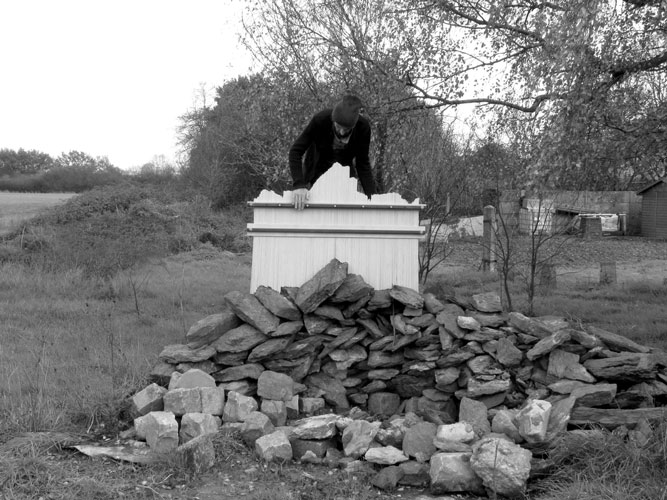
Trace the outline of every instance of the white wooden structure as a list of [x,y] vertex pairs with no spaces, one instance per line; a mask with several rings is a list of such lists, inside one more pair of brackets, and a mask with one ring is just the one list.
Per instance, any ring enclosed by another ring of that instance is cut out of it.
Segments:
[[288,191],[281,195],[265,190],[249,205],[253,207],[254,222],[248,225],[248,232],[253,238],[251,293],[262,285],[278,290],[283,286],[300,286],[334,258],[348,263],[348,272],[360,275],[376,289],[386,289],[398,284],[418,290],[418,244],[426,229],[419,225],[419,212],[425,206],[416,201],[409,203],[396,193],[373,195],[370,200],[357,190],[357,179],[349,177],[349,168],[335,163],[313,186],[305,210],[298,211],[293,207],[292,192]]

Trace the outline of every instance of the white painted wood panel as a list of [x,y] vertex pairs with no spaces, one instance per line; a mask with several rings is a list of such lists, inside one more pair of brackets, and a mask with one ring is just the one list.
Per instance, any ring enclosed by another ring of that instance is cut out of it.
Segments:
[[389,288],[396,284],[418,289],[418,244],[425,230],[419,223],[419,210],[424,207],[416,200],[410,204],[395,193],[375,195],[370,199],[357,191],[357,180],[349,178],[349,169],[335,164],[311,189],[309,202],[306,209],[298,211],[293,208],[291,190],[281,195],[265,190],[250,204],[253,208],[253,223],[248,224],[248,232],[253,238],[253,255],[251,279],[251,293],[262,285],[278,290],[283,286],[300,286],[334,258],[347,263],[349,272],[361,275],[366,281],[377,289]]

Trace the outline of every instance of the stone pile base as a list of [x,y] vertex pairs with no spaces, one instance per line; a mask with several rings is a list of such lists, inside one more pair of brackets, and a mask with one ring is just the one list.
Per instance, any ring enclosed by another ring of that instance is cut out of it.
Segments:
[[374,291],[360,276],[347,273],[347,265],[334,259],[303,286],[276,291],[262,286],[253,294],[234,292],[227,295],[221,312],[199,320],[188,332],[185,344],[165,346],[153,371],[155,382],[134,396],[135,432],[156,452],[167,453],[191,441],[226,428],[236,429],[264,460],[299,460],[373,473],[373,484],[384,489],[401,484],[430,487],[433,493],[493,491],[507,496],[520,493],[539,463],[530,452],[573,426],[597,423],[611,428],[623,426],[646,437],[651,419],[664,418],[667,399],[667,356],[605,330],[570,324],[562,318],[529,318],[517,312],[503,313],[496,293],[475,294],[470,300],[452,297],[445,300],[402,287]]

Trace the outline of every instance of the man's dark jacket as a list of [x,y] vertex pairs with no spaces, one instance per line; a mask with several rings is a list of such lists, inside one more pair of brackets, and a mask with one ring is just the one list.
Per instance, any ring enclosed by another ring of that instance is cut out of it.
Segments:
[[293,189],[310,188],[320,176],[324,173],[337,161],[345,166],[349,166],[351,170],[351,176],[357,176],[361,182],[364,193],[369,197],[375,193],[375,185],[369,161],[369,148],[371,133],[370,122],[364,117],[360,115],[345,149],[338,151],[338,158],[333,148],[334,134],[332,116],[332,109],[326,109],[314,115],[308,125],[295,141],[289,151],[289,164],[293,180]]

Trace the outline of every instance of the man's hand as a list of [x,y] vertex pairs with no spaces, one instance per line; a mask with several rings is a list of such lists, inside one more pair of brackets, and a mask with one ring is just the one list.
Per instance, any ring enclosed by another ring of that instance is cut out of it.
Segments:
[[309,198],[309,190],[305,188],[302,188],[293,190],[293,201],[295,209],[299,210],[303,210],[305,207],[305,205]]

